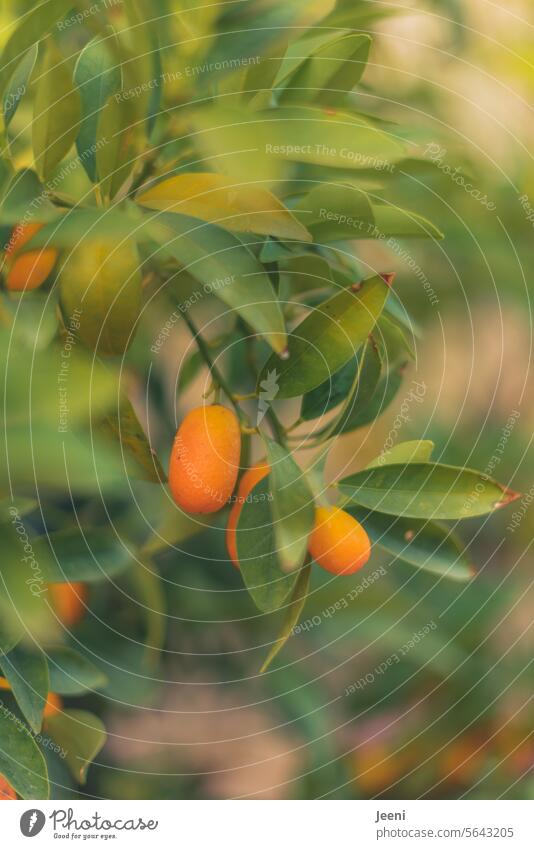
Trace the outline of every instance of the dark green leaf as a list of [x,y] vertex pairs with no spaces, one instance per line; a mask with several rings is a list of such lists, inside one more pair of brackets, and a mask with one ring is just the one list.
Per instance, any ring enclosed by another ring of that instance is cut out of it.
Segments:
[[285,611],[283,623],[278,637],[272,646],[260,670],[260,673],[265,673],[273,661],[290,637],[294,628],[297,624],[304,608],[309,589],[311,570],[311,566],[308,564],[301,569],[290,600]]
[[33,731],[37,734],[41,728],[43,712],[49,688],[49,680],[47,662],[43,653],[35,650],[31,652],[18,645],[7,654],[0,656],[0,666],[22,713]]
[[25,799],[49,799],[49,787],[47,770],[45,760],[32,735],[19,717],[11,709],[12,703],[4,694],[0,694],[0,774],[4,776],[16,791],[18,795]]
[[[388,372],[382,379],[378,380],[379,376],[376,371],[376,358],[370,358],[365,369],[365,379],[362,383],[359,391],[356,385],[356,394],[350,397],[331,432],[331,436],[347,433],[370,424],[381,415],[391,403],[399,390],[403,379],[404,366],[392,372]],[[371,395],[374,383],[375,389]]]
[[299,573],[295,571],[288,573],[282,572],[277,554],[277,544],[274,531],[272,507],[273,496],[268,477],[258,483],[245,501],[239,518],[236,535],[238,556],[242,576],[248,591],[258,608],[265,612],[271,612],[280,608],[293,589]]
[[76,144],[81,162],[89,177],[95,183],[97,179],[96,153],[100,141],[105,145],[107,140],[99,138],[98,131],[100,112],[110,97],[118,92],[122,83],[122,73],[115,54],[111,47],[110,40],[113,36],[111,29],[106,38],[98,36],[88,43],[80,53],[74,71],[74,81],[79,89],[82,107],[82,120]]
[[438,523],[399,517],[393,517],[377,512],[370,512],[363,508],[349,506],[347,511],[362,523],[370,537],[373,544],[378,544],[396,557],[418,568],[459,581],[467,581],[473,577],[474,571],[459,541],[450,529]]
[[60,647],[47,649],[48,666],[50,679],[50,690],[61,695],[80,695],[88,691],[93,691],[104,687],[107,683],[107,676],[84,656],[69,647],[59,646]]

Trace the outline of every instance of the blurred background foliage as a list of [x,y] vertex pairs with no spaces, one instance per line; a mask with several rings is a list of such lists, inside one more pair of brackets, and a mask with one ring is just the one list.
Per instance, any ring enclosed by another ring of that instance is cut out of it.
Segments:
[[[377,556],[362,574],[334,580],[315,569],[303,629],[291,638],[278,665],[260,677],[257,671],[274,632],[273,618],[255,610],[236,573],[222,556],[225,515],[215,518],[221,524],[189,538],[187,522],[175,547],[158,555],[164,590],[150,579],[150,571],[119,573],[90,587],[89,613],[72,638],[78,650],[93,658],[109,679],[103,693],[76,702],[104,718],[109,741],[91,769],[84,793],[113,798],[365,798],[379,796],[394,798],[531,798],[534,792],[532,718],[532,507],[511,531],[513,507],[490,518],[466,522],[461,531],[479,575],[473,583],[458,586]],[[401,439],[434,439],[441,462],[493,469],[504,483],[527,494],[533,485],[530,272],[534,231],[519,197],[526,194],[534,201],[531,104],[534,81],[531,8],[527,1],[493,4],[480,0],[381,4],[348,0],[330,5],[332,25],[342,25],[347,6],[360,8],[362,28],[374,37],[368,65],[353,102],[358,109],[399,125],[403,136],[426,149],[426,162],[389,174],[369,173],[368,190],[439,222],[445,240],[407,243],[404,254],[370,242],[360,250],[361,262],[397,271],[396,291],[419,327],[412,377],[427,387],[423,402],[410,404],[410,420],[402,424]],[[232,54],[231,39],[217,38],[239,15],[250,21],[250,52],[277,54],[276,27],[306,25],[321,17],[329,3],[265,0],[247,4],[213,4],[187,17],[187,27],[174,12],[188,4],[160,0],[165,67],[171,73],[173,42],[184,39],[191,63]],[[166,460],[174,415],[186,411],[204,388],[205,375],[196,375],[175,400],[174,389],[188,340],[176,332],[160,352],[150,391],[159,407],[147,422],[142,385],[131,368],[123,378],[157,449]],[[398,401],[372,428],[339,441],[328,460],[332,476],[349,463],[355,468],[380,453],[402,401]],[[131,504],[118,503],[112,520],[122,534],[138,534],[139,504],[149,522],[161,517],[162,505],[148,485],[136,482]],[[155,312],[130,351],[130,364],[144,370],[150,341],[167,317]],[[195,97],[194,79],[171,81],[166,92],[167,105]],[[60,528],[71,505],[52,505],[45,525]],[[80,496],[77,510],[93,525],[107,520]],[[159,660],[160,612],[169,619],[169,635]],[[4,26],[27,6],[16,1],[1,13]],[[238,375],[242,353],[236,344],[226,364]],[[219,81],[214,74],[213,86],[232,92],[232,75]],[[110,15],[120,27],[122,10],[108,1]],[[365,588],[361,582],[376,569],[381,576]],[[494,460],[505,427],[513,431]],[[204,322],[210,321],[209,305],[199,308]],[[480,194],[469,194],[458,173]],[[18,165],[27,164],[21,141]],[[16,117],[21,127],[26,119],[22,107]],[[432,304],[424,279],[435,293]]]

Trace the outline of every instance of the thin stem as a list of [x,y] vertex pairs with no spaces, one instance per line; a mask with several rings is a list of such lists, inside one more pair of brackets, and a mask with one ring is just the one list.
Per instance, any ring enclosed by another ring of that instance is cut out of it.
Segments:
[[208,346],[188,314],[184,310],[182,317],[189,329],[198,347],[200,353],[209,369],[213,382],[223,391],[234,408],[241,422],[248,427],[248,421],[235,400],[232,392],[223,375],[214,363]]

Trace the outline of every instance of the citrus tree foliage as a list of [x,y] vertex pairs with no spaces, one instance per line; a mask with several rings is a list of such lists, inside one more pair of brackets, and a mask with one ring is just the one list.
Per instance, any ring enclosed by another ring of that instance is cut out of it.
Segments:
[[[117,612],[116,630],[127,634],[142,686],[143,675],[157,664],[172,616],[187,611],[166,611],[164,580],[179,580],[181,544],[206,532],[206,522],[182,512],[171,498],[165,473],[175,424],[175,405],[199,375],[207,374],[205,403],[216,401],[235,411],[243,434],[242,467],[261,455],[271,468],[243,504],[237,525],[238,582],[249,592],[251,606],[282,621],[261,671],[266,670],[295,627],[305,606],[313,565],[307,551],[316,505],[336,503],[362,524],[375,547],[441,580],[470,581],[474,569],[449,523],[490,513],[515,497],[506,487],[473,470],[440,465],[432,460],[433,445],[426,440],[398,443],[368,466],[339,475],[334,486],[325,485],[324,468],[332,442],[387,415],[413,359],[414,331],[389,267],[371,269],[360,259],[359,244],[368,240],[441,239],[439,224],[384,200],[381,191],[396,170],[416,167],[417,151],[399,128],[363,111],[356,95],[373,42],[366,29],[383,10],[356,0],[249,0],[235,4],[165,0],[110,2],[46,0],[18,10],[0,61],[0,85],[3,107],[0,227],[4,252],[0,347],[4,396],[1,508],[0,665],[4,682],[0,720],[0,772],[23,798],[43,798],[81,783],[106,740],[97,693],[114,695],[113,629],[90,612],[69,622],[52,603],[49,584],[72,584],[109,608],[127,596],[129,610]],[[166,405],[163,350],[173,335],[191,343]],[[197,311],[208,309],[219,335],[197,327]],[[67,706],[47,716],[47,693],[67,698]],[[221,544],[216,567],[232,569]],[[229,507],[213,520],[223,530]]]

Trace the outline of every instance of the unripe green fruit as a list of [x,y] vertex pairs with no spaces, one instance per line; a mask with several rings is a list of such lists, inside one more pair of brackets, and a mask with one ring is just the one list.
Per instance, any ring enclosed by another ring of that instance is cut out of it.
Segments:
[[87,240],[73,250],[67,257],[60,271],[60,301],[65,321],[68,327],[74,318],[79,325],[75,332],[87,346],[103,354],[122,355],[133,339],[133,332],[140,313],[142,291],[139,258],[135,243],[129,239],[117,245],[110,241],[91,241]]

